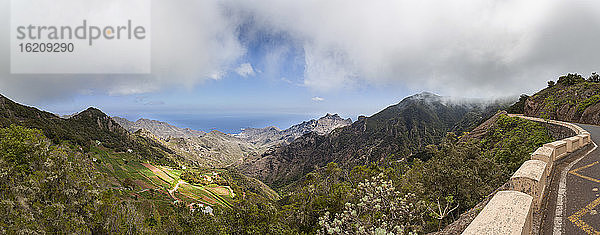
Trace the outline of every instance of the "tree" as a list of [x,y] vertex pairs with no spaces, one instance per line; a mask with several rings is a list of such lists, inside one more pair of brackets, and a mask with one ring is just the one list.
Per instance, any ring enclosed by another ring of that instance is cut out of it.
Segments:
[[343,210],[345,202],[347,202],[351,196],[350,189],[350,182],[344,180],[343,170],[335,163],[331,162],[324,168],[318,171],[307,174],[304,181],[295,189],[293,193],[283,200],[288,202],[283,206],[281,212],[283,216],[293,229],[298,230],[302,233],[312,234],[318,231],[317,224],[320,218],[325,212],[338,213]]
[[[454,197],[452,196],[445,196],[442,201],[440,201],[440,197],[437,198],[436,203],[432,203],[432,205],[426,206],[430,213],[430,216],[438,220],[438,231],[442,230],[441,229],[442,221],[449,215],[459,207],[459,203],[456,203],[456,206],[452,207],[454,203]],[[441,204],[446,204],[444,205]]]
[[554,86],[555,84],[555,82],[551,80],[552,81],[548,81],[547,83],[549,88]]
[[509,113],[514,114],[523,114],[524,112],[525,104],[529,96],[525,94],[522,94],[517,102],[509,107],[506,111]]
[[593,82],[597,83],[600,82],[600,75],[595,72],[594,71],[588,79],[589,82]]
[[575,73],[573,74],[567,74],[567,75],[559,77],[558,81],[556,82],[559,84],[561,84],[565,86],[569,86],[582,82],[586,81],[585,80],[581,75]]

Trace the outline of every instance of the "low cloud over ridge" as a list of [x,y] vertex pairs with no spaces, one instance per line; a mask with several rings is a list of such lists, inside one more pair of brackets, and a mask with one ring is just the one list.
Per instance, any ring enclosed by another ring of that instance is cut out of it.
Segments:
[[[118,95],[152,92],[171,86],[195,86],[207,80],[227,78],[227,73],[235,73],[240,61],[248,52],[243,39],[239,37],[239,27],[248,27],[248,19],[252,19],[251,26],[286,35],[303,49],[304,72],[303,85],[318,92],[355,88],[361,86],[403,86],[415,90],[433,90],[446,95],[484,97],[512,94],[536,90],[558,75],[571,72],[589,73],[598,69],[600,45],[600,3],[595,1],[531,0],[433,1],[385,0],[381,1],[335,0],[322,1],[318,0],[294,1],[290,0],[224,1],[209,0],[195,1],[155,1],[153,3],[153,41],[152,75],[116,76],[71,76],[57,75],[47,76],[9,75],[8,36],[0,38],[0,77],[0,92],[24,100],[32,102],[90,92]],[[9,0],[0,0],[0,30],[9,33]]]

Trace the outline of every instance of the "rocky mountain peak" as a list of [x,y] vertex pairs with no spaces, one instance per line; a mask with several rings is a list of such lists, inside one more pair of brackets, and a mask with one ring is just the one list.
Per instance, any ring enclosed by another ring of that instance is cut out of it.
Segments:
[[401,104],[399,105],[417,102],[429,102],[427,103],[441,102],[443,99],[443,97],[433,93],[429,92],[422,92],[405,98],[398,104]]
[[90,107],[85,110],[73,116],[74,117],[80,117],[84,116],[89,117],[98,117],[103,118],[108,116],[105,113],[98,109],[93,107]]
[[310,132],[314,132],[320,135],[325,135],[329,133],[334,129],[352,124],[352,120],[350,118],[346,119],[342,119],[338,114],[333,114],[327,113],[326,115],[318,119],[314,119],[294,125],[287,129],[281,130],[276,127],[267,127],[259,129],[257,128],[250,128],[244,129],[240,134],[234,135],[237,137],[262,146],[271,146],[281,144],[287,144],[299,137]]

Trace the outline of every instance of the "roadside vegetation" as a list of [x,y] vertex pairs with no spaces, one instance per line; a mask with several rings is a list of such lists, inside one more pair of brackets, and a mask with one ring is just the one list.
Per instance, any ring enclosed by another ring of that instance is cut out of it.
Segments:
[[[433,232],[437,231],[453,221],[463,212],[471,208],[504,183],[522,162],[539,146],[553,140],[541,124],[502,115],[482,139],[473,139],[468,142],[460,141],[456,135],[449,133],[440,144],[427,146],[421,158],[391,156],[384,160],[346,170],[333,162],[281,191],[281,198],[262,184],[229,169],[182,169],[178,167],[141,161],[131,152],[116,152],[102,146],[91,146],[89,152],[82,152],[77,144],[54,144],[39,131],[16,126],[0,129],[0,197],[0,211],[5,215],[0,218],[0,233],[44,232],[49,233],[158,233],[250,234],[341,234],[348,232],[359,234],[377,234],[385,232],[400,234]],[[211,213],[206,213],[200,205],[213,207]]]
[[[590,118],[582,117],[587,109],[600,103],[600,76],[596,73],[592,73],[588,78],[584,78],[581,74],[570,74],[559,77],[556,82],[552,81],[548,81],[548,87],[530,97],[530,101],[535,104],[539,104],[540,107],[530,111],[532,115],[548,119],[553,119],[588,123]],[[596,113],[593,110],[590,114]]]

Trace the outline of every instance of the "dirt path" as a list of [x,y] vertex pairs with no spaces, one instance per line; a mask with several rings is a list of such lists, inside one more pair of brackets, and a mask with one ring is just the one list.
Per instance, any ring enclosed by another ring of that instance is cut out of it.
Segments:
[[175,197],[175,193],[179,187],[181,185],[179,184],[185,183],[184,181],[180,180],[179,180],[175,186],[174,187],[174,188],[169,190],[169,193],[174,199],[179,200],[179,199]]

